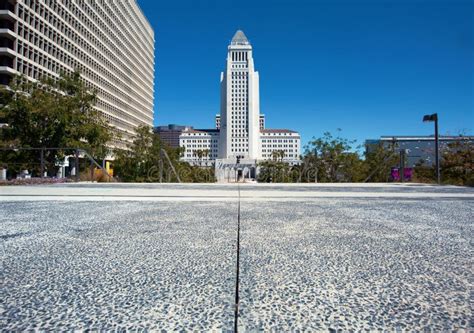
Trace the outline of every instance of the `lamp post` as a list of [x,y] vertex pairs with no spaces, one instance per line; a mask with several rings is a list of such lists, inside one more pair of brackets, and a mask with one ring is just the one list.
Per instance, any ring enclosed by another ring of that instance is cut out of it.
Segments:
[[425,115],[423,118],[423,122],[434,122],[435,128],[435,164],[436,170],[437,184],[441,184],[440,172],[439,153],[439,143],[438,122],[438,115],[439,114],[435,113],[430,115]]

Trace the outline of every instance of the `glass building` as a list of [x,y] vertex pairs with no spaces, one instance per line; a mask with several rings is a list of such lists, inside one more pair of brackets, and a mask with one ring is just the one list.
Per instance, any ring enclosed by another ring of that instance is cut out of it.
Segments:
[[[418,164],[423,164],[427,166],[432,166],[435,162],[435,141],[434,136],[383,136],[379,139],[373,140],[366,140],[366,152],[369,152],[382,143],[389,150],[392,146],[397,153],[404,149],[406,152],[406,167],[414,167]],[[474,143],[474,136],[440,136],[439,140],[440,146],[440,154],[448,149],[451,149],[450,145],[461,142],[469,142]]]

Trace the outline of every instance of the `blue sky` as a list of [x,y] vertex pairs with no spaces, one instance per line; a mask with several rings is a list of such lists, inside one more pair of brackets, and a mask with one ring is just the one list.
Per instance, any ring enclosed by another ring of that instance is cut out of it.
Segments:
[[214,115],[219,112],[219,73],[224,69],[227,45],[237,29],[243,29],[253,46],[255,65],[260,74],[261,112],[267,115],[267,127],[295,129],[301,132],[303,143],[328,131],[335,132],[337,128],[342,128],[342,136],[363,142],[366,138],[376,138],[382,135],[428,135],[432,133],[432,125],[420,122],[424,114],[439,112],[441,134],[474,133],[474,1],[441,0],[367,0],[363,1],[339,0],[312,1],[286,0],[258,1],[196,0],[137,0],[155,30],[156,46],[155,124],[186,124],[201,128],[213,128]]

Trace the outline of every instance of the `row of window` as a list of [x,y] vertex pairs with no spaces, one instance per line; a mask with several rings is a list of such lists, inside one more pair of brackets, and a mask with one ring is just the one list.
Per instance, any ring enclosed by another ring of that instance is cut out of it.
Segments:
[[191,159],[197,159],[208,160],[217,159],[217,153],[213,154],[211,154],[208,156],[204,156],[201,158],[199,158],[197,153],[186,153],[185,156],[186,158]]
[[123,127],[130,131],[134,131],[135,128],[141,125],[148,125],[148,122],[144,121],[139,121],[129,113],[125,112],[124,109],[117,107],[110,103],[102,99],[98,99],[96,105],[98,109],[105,112],[113,115],[115,119],[123,124],[122,127]]
[[[56,31],[76,42],[78,37],[84,37],[99,48],[102,53],[106,52],[108,56],[116,56],[121,53],[125,52],[129,52],[129,58],[133,59],[134,53],[130,52],[126,47],[120,44],[120,50],[114,43],[128,43],[129,48],[133,48],[141,43],[130,44],[128,38],[134,38],[134,34],[124,37],[118,38],[113,34],[119,29],[111,30],[111,27],[114,27],[121,22],[109,22],[109,25],[104,25],[103,20],[107,18],[108,14],[114,12],[109,8],[99,14],[104,17],[97,16],[91,8],[97,6],[97,10],[101,10],[95,1],[88,3],[81,1],[77,2],[73,1],[65,0],[61,6],[59,1],[48,0],[43,3],[36,1],[25,1],[25,7],[19,4],[19,16],[26,15],[25,20],[36,28],[41,29],[45,24],[41,21],[35,19],[35,13],[44,19],[44,23],[48,23],[55,27]],[[31,12],[23,12],[23,9],[31,8]],[[106,29],[109,33],[108,37],[103,33]],[[103,46],[107,44],[111,51]],[[144,66],[150,66],[145,60]],[[149,58],[153,59],[152,51]],[[97,27],[101,25],[102,31]],[[146,44],[152,45],[152,41]],[[46,33],[42,30],[41,33]]]
[[[277,146],[276,145],[271,148],[267,147],[262,149],[262,152],[270,152],[278,150],[284,150],[286,152],[295,152],[295,154],[298,150],[291,147],[287,147],[287,146],[282,147],[281,145]],[[280,149],[282,148],[287,148],[285,149]]]
[[[294,159],[298,158],[298,154],[285,154],[283,158],[285,160],[292,158],[291,159],[295,158]],[[273,157],[273,155],[271,154],[262,154],[262,157],[266,159],[272,159]]]
[[[110,57],[107,57],[98,50],[92,46],[92,41],[88,41],[83,38],[78,38],[77,33],[70,38],[62,35],[59,31],[35,16],[34,12],[29,11],[29,9],[19,5],[19,16],[28,24],[33,28],[18,22],[17,34],[22,38],[29,42],[43,51],[44,53],[33,50],[44,57],[53,58],[62,62],[74,69],[78,69],[85,74],[88,71],[95,73],[103,82],[106,82],[105,78],[113,83],[109,86],[113,86],[118,94],[127,94],[130,92],[117,89],[114,87],[127,84],[128,87],[134,91],[137,102],[145,105],[145,107],[152,108],[152,89],[151,77],[148,83],[143,81],[142,84],[137,84],[141,79],[137,74],[135,80],[130,80],[130,75],[122,70],[123,66],[117,66],[112,62]],[[37,29],[41,29],[39,33],[32,29]],[[19,48],[23,46],[19,44]]]
[[217,145],[213,145],[199,144],[186,144],[182,146],[186,148],[186,149],[199,148],[213,148],[217,149],[218,147]]
[[242,69],[243,68],[248,68],[248,65],[246,64],[234,64],[230,67],[234,68],[238,68]]
[[236,61],[240,62],[247,61],[248,59],[248,53],[246,52],[238,51],[234,51],[232,52],[231,53],[231,57],[232,61]]
[[[47,72],[35,65],[29,62],[18,59],[17,62],[17,70],[22,74],[29,77],[33,78],[37,80],[41,78],[46,78],[54,80],[57,80],[57,76]],[[111,116],[110,114],[104,113],[104,117],[110,122],[113,122],[114,124],[133,132],[136,126],[132,126],[126,122],[116,117]],[[98,100],[96,104],[97,109],[101,111],[110,113],[115,114],[118,110],[122,116],[128,115],[116,108],[110,107],[110,105],[100,100]],[[140,124],[146,124],[145,122]]]
[[[118,89],[113,85],[106,81],[103,77],[111,75],[110,71],[101,71],[97,68],[99,64],[95,62],[94,70],[79,63],[55,44],[62,45],[77,54],[74,54],[90,61],[88,62],[94,62],[92,58],[75,46],[45,23],[35,17],[35,13],[29,13],[28,9],[24,8],[20,5],[18,10],[19,16],[35,27],[41,30],[47,37],[37,33],[20,22],[18,24],[18,35],[34,44],[43,50],[44,53],[19,40],[17,47],[17,52],[55,73],[62,71],[68,72],[67,68],[51,57],[51,55],[66,64],[71,64],[71,68],[76,68],[82,71],[84,76],[93,81],[102,81],[93,87],[97,90],[99,98],[105,98],[114,103],[118,107],[107,106],[103,106],[108,112],[115,113],[136,125],[146,123],[150,123],[152,119],[152,97],[146,99],[137,94],[133,95],[142,101],[137,100],[132,103],[126,103],[117,97],[107,92],[103,87],[115,91],[116,95],[121,97],[129,91],[131,87],[124,90]],[[17,66],[18,71],[36,79],[40,76],[44,76],[51,77],[50,73],[46,73],[43,71],[36,71],[35,68],[23,68],[21,62]],[[121,111],[123,110],[132,111],[132,107],[139,118],[131,117],[129,113]],[[115,77],[108,77],[118,83],[125,85]],[[136,108],[141,102],[148,104],[140,108]],[[43,12],[39,11],[40,14],[47,15],[48,11]],[[144,114],[143,110],[150,110],[148,114]],[[147,89],[148,95],[153,96],[149,89]],[[129,102],[133,96],[128,95]],[[47,41],[48,37],[53,40]],[[130,124],[125,126],[130,128]],[[52,20],[50,16],[48,18]]]
[[182,139],[182,143],[188,144],[193,143],[199,143],[197,144],[204,143],[208,143],[206,144],[213,143],[215,145],[217,145],[217,141],[208,139]]
[[231,148],[231,152],[243,153],[247,153],[248,152],[248,148],[244,149],[234,148],[236,149]]
[[[147,42],[143,42],[143,33],[137,34],[136,30],[133,34],[125,36],[123,32],[129,30],[123,26],[123,22],[128,22],[134,19],[133,15],[129,15],[126,19],[121,13],[121,9],[125,9],[130,14],[129,10],[122,5],[120,9],[114,1],[84,1],[66,0],[62,1],[62,7],[60,2],[54,0],[44,1],[48,6],[51,9],[66,22],[77,30],[78,22],[94,21],[95,25],[90,28],[95,35],[99,35],[104,31],[108,32],[110,41],[117,43],[121,48],[125,48],[124,42],[127,46],[127,51],[131,50],[129,54],[131,59],[134,56],[142,56],[147,52],[152,56],[153,50],[150,46],[153,42],[150,37]],[[41,11],[41,4],[38,4],[36,9]],[[134,38],[134,43],[129,42],[130,37]],[[133,36],[139,36],[141,40],[138,40]],[[129,28],[135,27],[129,24]],[[37,1],[32,1],[32,3],[37,3]],[[146,29],[141,29],[141,31],[146,31]]]
[[279,132],[276,132],[272,133],[265,133],[262,135],[269,136],[300,136],[296,133],[290,133],[282,132],[284,133]]
[[232,79],[242,79],[248,77],[248,72],[234,71],[230,73],[232,74],[231,75]]
[[298,148],[298,146],[297,145],[287,144],[274,144],[272,145],[262,145],[262,148]]
[[287,143],[297,142],[300,140],[298,139],[262,139],[262,143]]
[[[33,47],[19,39],[17,45],[17,52],[20,56],[33,61],[35,65],[28,61],[25,61],[18,56],[15,69],[19,72],[35,79],[44,78],[53,78],[58,77],[56,73],[63,72],[70,73],[71,71],[68,67],[64,66],[59,62],[33,48]],[[136,116],[141,114],[135,110],[131,110],[130,103],[123,102],[121,98],[119,98],[102,88],[104,86],[113,89],[113,87],[107,83],[101,86],[92,78],[89,76],[101,77],[88,69],[83,70],[83,77],[86,77],[88,82],[88,86],[96,90],[98,95],[99,99],[105,99],[114,104],[115,104],[116,113],[136,125],[149,122],[152,120],[150,116],[147,118],[143,115],[140,117],[133,117],[131,112],[124,112],[124,110],[133,111]],[[48,69],[48,71],[43,70],[42,67]],[[37,63],[41,66],[36,66]],[[143,107],[140,111],[143,111]]]

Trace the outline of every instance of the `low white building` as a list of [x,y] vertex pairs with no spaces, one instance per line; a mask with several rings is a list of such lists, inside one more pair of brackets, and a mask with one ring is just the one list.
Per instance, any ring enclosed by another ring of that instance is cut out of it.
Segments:
[[[261,156],[263,160],[269,160],[274,159],[281,160],[290,164],[298,164],[300,160],[301,148],[301,141],[299,133],[291,130],[283,129],[264,129],[260,131],[260,138]],[[277,153],[282,151],[282,159]]]
[[[285,162],[292,165],[300,163],[301,145],[301,141],[299,133],[295,131],[284,129],[262,129],[259,136],[260,158],[253,160],[255,164],[263,160],[276,160]],[[193,165],[209,166],[213,164],[218,157],[218,151],[220,135],[220,131],[216,129],[196,129],[188,128],[179,135],[180,147],[185,148],[181,159]],[[242,156],[241,160],[252,160],[247,157]]]
[[180,147],[184,148],[181,160],[185,161],[193,165],[211,166],[218,156],[219,131],[215,129],[204,130],[198,129],[188,128],[183,130],[179,137]]

